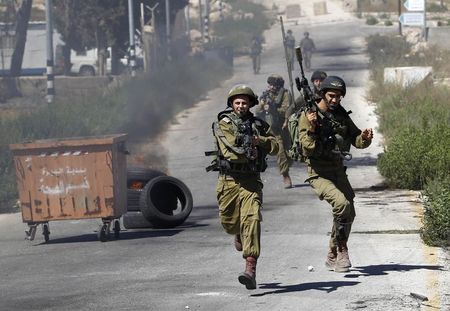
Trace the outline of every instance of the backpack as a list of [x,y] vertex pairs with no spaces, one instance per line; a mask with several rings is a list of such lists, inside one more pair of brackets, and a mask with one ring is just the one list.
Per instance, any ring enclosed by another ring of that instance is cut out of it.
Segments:
[[301,114],[305,109],[301,109],[291,115],[288,119],[288,123],[287,125],[291,144],[290,148],[287,153],[292,160],[301,162],[305,162],[305,158],[302,153],[302,149],[300,140],[299,135],[299,131],[298,127]]

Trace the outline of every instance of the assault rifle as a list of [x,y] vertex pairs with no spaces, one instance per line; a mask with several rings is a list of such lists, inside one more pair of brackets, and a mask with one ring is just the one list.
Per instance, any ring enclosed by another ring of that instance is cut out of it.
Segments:
[[238,134],[236,138],[236,144],[240,147],[244,149],[244,153],[246,157],[250,160],[255,160],[257,157],[257,150],[255,146],[253,144],[253,136],[254,136],[252,127],[252,123],[250,119],[249,119],[239,124],[238,125]]
[[295,78],[296,86],[299,92],[302,94],[305,101],[308,107],[308,110],[314,112],[318,111],[316,103],[314,97],[314,95],[305,76],[303,66],[303,58],[300,45],[299,47],[298,45],[295,49],[297,61],[298,61],[300,67],[301,79],[298,77]]
[[316,112],[318,116],[318,120],[322,133],[322,140],[324,144],[329,146],[333,146],[333,150],[330,151],[333,153],[338,154],[344,159],[348,161],[352,159],[352,155],[348,152],[344,151],[340,151],[343,144],[343,139],[341,135],[337,134],[334,130],[335,126],[340,126],[336,122],[331,114],[321,111],[318,107],[316,103],[314,95],[309,85],[304,73],[303,64],[303,58],[300,46],[295,47],[296,57],[300,67],[301,79],[298,77],[295,78],[297,88],[303,95],[305,101],[307,105],[307,110],[311,112]]

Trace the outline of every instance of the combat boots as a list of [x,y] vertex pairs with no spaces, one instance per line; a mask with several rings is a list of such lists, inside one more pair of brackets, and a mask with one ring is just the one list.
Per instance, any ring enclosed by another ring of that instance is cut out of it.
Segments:
[[332,247],[334,248],[330,248],[328,254],[327,253],[327,258],[325,262],[326,268],[327,266],[330,270],[334,270],[335,268],[337,253],[337,247]]
[[234,245],[236,250],[240,252],[241,251],[243,250],[242,245],[242,243],[241,238],[239,234],[236,234],[234,240]]
[[247,257],[246,260],[246,264],[245,271],[238,276],[238,279],[240,283],[246,286],[246,289],[250,290],[252,289],[256,289],[256,265],[257,261],[256,258],[252,257]]
[[349,258],[347,245],[346,242],[340,242],[342,243],[338,243],[336,261],[334,269],[335,272],[348,272],[350,267],[351,267],[351,263]]
[[286,189],[292,188],[292,183],[289,173],[284,173],[282,174],[284,186],[285,190]]

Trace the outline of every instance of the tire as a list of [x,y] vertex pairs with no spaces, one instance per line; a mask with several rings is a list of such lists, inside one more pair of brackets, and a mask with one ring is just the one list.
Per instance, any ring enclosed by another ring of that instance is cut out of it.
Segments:
[[187,219],[191,212],[193,207],[193,201],[191,192],[184,183],[174,177],[166,176],[159,176],[149,181],[144,188],[140,198],[140,206],[143,216],[156,228],[172,228],[180,225]]
[[[131,167],[127,169],[127,211],[140,211],[140,206],[139,204],[140,196],[146,184],[152,179],[156,177],[162,176],[166,176],[166,174],[162,172],[157,170],[140,167]],[[138,184],[133,185],[136,181]]]
[[98,238],[101,242],[105,242],[107,241],[109,237],[108,226],[107,224],[104,224],[100,226],[98,233]]
[[149,228],[153,228],[153,225],[147,220],[144,217],[140,211],[131,211],[133,212],[128,212],[122,215],[122,219],[124,228],[129,229]]
[[79,75],[82,76],[95,76],[95,69],[93,67],[89,66],[82,66],[79,71]]

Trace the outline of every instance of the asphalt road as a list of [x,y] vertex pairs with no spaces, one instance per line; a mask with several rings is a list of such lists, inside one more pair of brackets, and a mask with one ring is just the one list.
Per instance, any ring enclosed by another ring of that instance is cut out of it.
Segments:
[[[170,230],[130,230],[122,232],[121,239],[102,243],[98,241],[95,232],[100,221],[70,221],[50,223],[51,241],[45,245],[41,234],[32,243],[23,239],[25,226],[21,223],[20,214],[0,215],[0,310],[295,310],[450,310],[448,264],[441,249],[424,247],[418,234],[421,207],[415,192],[383,190],[377,187],[382,180],[375,168],[376,155],[382,151],[380,135],[375,131],[376,139],[369,149],[353,152],[354,159],[348,165],[350,179],[356,190],[356,218],[349,246],[353,267],[349,273],[340,274],[328,271],[324,266],[331,220],[330,206],[319,200],[305,182],[305,167],[296,163],[291,171],[295,189],[284,189],[273,158],[269,160],[270,167],[264,175],[264,195],[262,252],[257,269],[258,290],[248,291],[237,281],[237,275],[244,269],[244,259],[233,248],[232,237],[226,235],[220,225],[215,197],[216,173],[206,173],[204,169],[210,162],[202,153],[212,147],[210,124],[225,105],[227,91],[236,83],[247,83],[261,94],[268,74],[278,72],[285,76],[279,24],[267,32],[261,74],[253,76],[250,58],[235,59],[235,75],[193,108],[181,113],[160,140],[162,145],[151,141],[148,148],[158,148],[167,158],[170,174],[183,180],[193,192],[194,210],[184,225]],[[287,25],[299,39],[305,29],[309,30],[319,50],[313,57],[313,66],[343,77],[349,84],[348,94],[343,101],[344,106],[353,111],[352,118],[359,127],[376,127],[374,108],[365,101],[364,96],[368,81],[364,36],[379,29],[367,28],[359,21],[345,14],[331,14],[314,20],[307,17],[297,25]],[[423,302],[411,296],[411,292],[426,296],[429,300]],[[311,265],[315,268],[311,273],[306,268]]]

